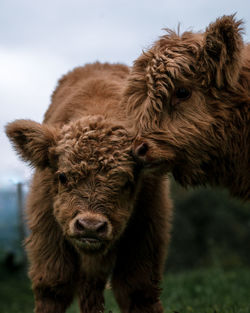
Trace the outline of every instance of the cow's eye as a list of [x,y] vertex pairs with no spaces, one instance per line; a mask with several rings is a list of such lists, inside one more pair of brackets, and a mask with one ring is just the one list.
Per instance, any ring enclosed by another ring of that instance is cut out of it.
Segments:
[[61,184],[65,185],[66,184],[68,180],[66,174],[64,173],[59,173],[58,178]]
[[183,87],[181,87],[177,89],[176,90],[175,94],[177,99],[182,100],[187,100],[191,95],[191,90],[189,88]]

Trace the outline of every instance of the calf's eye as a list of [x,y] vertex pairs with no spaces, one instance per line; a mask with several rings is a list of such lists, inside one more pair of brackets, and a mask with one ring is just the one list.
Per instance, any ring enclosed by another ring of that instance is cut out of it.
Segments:
[[131,184],[129,180],[128,179],[125,183],[124,182],[123,189],[127,190],[128,189],[131,187]]
[[131,190],[132,186],[133,188],[133,183],[130,179],[126,179],[121,187],[122,190],[125,191]]
[[65,185],[67,182],[67,177],[65,173],[59,173],[58,178],[61,184]]
[[175,93],[176,98],[180,100],[187,100],[191,95],[191,90],[185,87],[181,87],[177,89]]

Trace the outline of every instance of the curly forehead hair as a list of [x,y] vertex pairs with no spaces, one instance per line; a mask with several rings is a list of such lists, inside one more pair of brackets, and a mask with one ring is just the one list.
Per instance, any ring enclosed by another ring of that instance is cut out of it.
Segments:
[[77,121],[72,122],[62,128],[58,144],[54,151],[59,155],[59,160],[60,166],[66,171],[88,175],[92,171],[114,171],[119,167],[122,172],[124,166],[131,166],[134,162],[131,153],[131,145],[132,139],[126,129],[121,125],[115,125],[99,116],[100,117],[85,117]]
[[159,39],[148,51],[144,52],[134,63],[131,74],[128,80],[129,81],[127,90],[125,92],[123,100],[129,113],[133,114],[138,122],[146,126],[152,124],[156,127],[160,122],[164,104],[170,96],[176,85],[179,81],[183,82],[190,83],[190,79],[195,81],[197,78],[195,72],[198,71],[194,67],[200,52],[200,48],[201,44],[199,40],[194,40],[194,36],[200,37],[200,34],[194,34],[190,32],[186,32],[181,35],[171,30],[166,29],[166,34]]

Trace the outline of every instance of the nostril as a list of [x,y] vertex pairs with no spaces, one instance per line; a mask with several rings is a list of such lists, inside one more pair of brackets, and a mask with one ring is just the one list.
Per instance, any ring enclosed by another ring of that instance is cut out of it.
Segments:
[[96,232],[99,234],[106,234],[108,229],[108,225],[106,221],[102,221],[104,222],[99,222],[96,226]]
[[83,220],[79,219],[77,221],[76,219],[75,225],[75,229],[78,231],[84,231],[86,227],[84,226],[86,226]]
[[145,142],[144,142],[140,144],[135,148],[135,155],[138,157],[144,157],[147,153],[149,149],[149,147],[147,143]]

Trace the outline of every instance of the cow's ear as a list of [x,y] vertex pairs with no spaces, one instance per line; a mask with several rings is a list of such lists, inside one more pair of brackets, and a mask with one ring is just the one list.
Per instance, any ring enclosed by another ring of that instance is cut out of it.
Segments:
[[241,54],[243,46],[242,33],[242,20],[236,21],[234,15],[220,17],[213,23],[208,26],[204,35],[204,40],[201,52],[201,61],[205,76],[205,84],[215,84],[217,88],[222,88],[226,85],[233,86],[238,79],[241,65]]
[[56,132],[54,128],[29,120],[17,120],[6,125],[6,133],[13,145],[15,149],[25,161],[28,161],[31,165],[36,167],[43,168],[50,166],[51,157],[49,152],[50,148],[56,145]]

